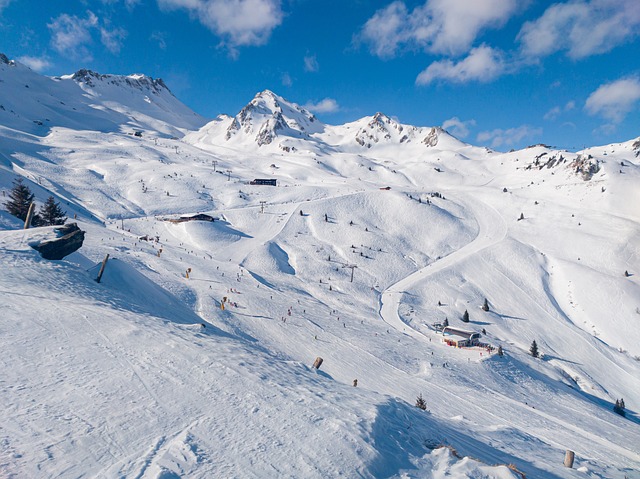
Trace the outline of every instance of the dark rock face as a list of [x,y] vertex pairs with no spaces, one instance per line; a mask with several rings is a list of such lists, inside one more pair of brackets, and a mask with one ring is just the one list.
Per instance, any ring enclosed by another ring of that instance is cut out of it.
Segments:
[[82,245],[84,240],[85,232],[79,229],[76,223],[70,223],[54,230],[61,236],[55,239],[43,241],[37,245],[31,246],[37,250],[44,259],[51,260],[59,260],[79,249]]

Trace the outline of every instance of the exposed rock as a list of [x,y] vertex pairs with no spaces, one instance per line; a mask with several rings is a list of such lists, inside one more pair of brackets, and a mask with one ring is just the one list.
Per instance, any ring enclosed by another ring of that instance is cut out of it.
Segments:
[[121,75],[102,74],[86,69],[81,69],[72,75],[72,79],[79,83],[83,83],[93,88],[96,82],[100,82],[105,81],[115,85],[120,85],[124,84],[131,87],[141,90],[149,90],[153,93],[157,94],[164,89],[171,93],[169,89],[162,79],[157,79],[144,75],[136,74],[127,76]]
[[636,140],[638,141],[635,141],[632,147],[636,153],[635,155],[636,157],[640,156],[640,139]]
[[423,139],[422,143],[429,147],[434,147],[437,145],[438,141],[438,137],[439,129],[435,127],[432,127],[430,131],[424,139]]
[[54,230],[58,237],[54,239],[42,241],[37,244],[31,246],[37,250],[44,259],[51,260],[58,260],[62,259],[73,252],[79,249],[83,244],[85,232],[79,229],[76,223],[70,223]]
[[586,156],[579,155],[568,167],[574,168],[576,174],[581,174],[584,181],[589,181],[593,176],[595,174],[600,171],[600,162],[592,157],[591,155]]

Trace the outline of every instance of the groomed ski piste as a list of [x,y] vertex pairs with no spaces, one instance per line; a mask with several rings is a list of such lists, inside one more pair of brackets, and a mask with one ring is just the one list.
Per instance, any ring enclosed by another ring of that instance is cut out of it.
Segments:
[[[571,153],[542,146],[502,154],[462,143],[439,129],[410,127],[378,114],[343,126],[323,125],[304,110],[270,92],[261,92],[237,117],[221,117],[207,124],[152,79],[77,75],[48,80],[17,63],[0,63],[0,189],[7,196],[16,177],[22,177],[40,204],[51,194],[86,234],[83,248],[60,261],[45,261],[30,245],[51,233],[51,227],[23,230],[19,220],[0,212],[0,334],[1,348],[0,477],[170,477],[571,478],[640,478],[640,327],[640,161],[638,140]],[[446,319],[451,326],[482,333],[482,342],[505,350],[502,357],[484,348],[448,347],[434,325]],[[168,221],[198,213],[210,215],[215,221]],[[612,412],[613,402],[625,398],[626,418]],[[562,466],[566,449],[576,452],[573,469]],[[277,179],[277,187],[248,184],[255,178]],[[111,255],[100,283],[95,280],[104,255]],[[419,394],[427,403],[426,412],[414,406]],[[26,83],[32,96],[15,101]],[[542,357],[528,354],[534,339]],[[317,357],[324,358],[320,369],[311,367]]]

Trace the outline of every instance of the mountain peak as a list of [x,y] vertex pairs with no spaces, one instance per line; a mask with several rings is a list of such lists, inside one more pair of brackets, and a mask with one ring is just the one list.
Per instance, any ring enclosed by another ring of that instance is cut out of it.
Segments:
[[313,114],[296,104],[286,100],[270,90],[266,89],[256,94],[252,101],[248,104],[236,115],[227,129],[225,139],[229,140],[241,133],[253,136],[259,147],[272,143],[277,136],[285,136],[297,138],[308,138],[309,134],[322,130],[322,125]]
[[14,62],[8,58],[5,54],[1,53],[0,54],[0,63],[4,63],[5,64],[10,65],[14,64]]

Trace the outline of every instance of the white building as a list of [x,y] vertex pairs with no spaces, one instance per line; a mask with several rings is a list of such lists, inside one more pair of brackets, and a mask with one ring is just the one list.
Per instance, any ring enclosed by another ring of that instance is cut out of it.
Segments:
[[477,345],[479,343],[480,333],[447,326],[443,330],[443,341],[450,346],[463,347],[468,347]]

